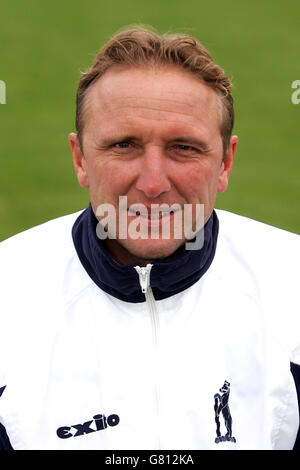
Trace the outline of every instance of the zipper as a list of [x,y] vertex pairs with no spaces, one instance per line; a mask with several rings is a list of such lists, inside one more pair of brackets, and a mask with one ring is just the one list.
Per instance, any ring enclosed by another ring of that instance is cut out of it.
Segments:
[[158,339],[159,319],[156,307],[155,300],[150,283],[150,275],[151,269],[153,265],[148,263],[146,267],[135,266],[136,271],[138,272],[140,285],[142,291],[145,295],[146,302],[148,306],[149,310],[153,333],[155,346],[159,345],[158,344]]
[[[150,285],[150,274],[153,264],[147,264],[146,267],[134,266],[139,276],[139,280],[142,292],[145,294],[146,301],[149,311],[152,328],[154,349],[154,399],[156,410],[156,415],[159,424],[159,415],[160,417],[159,408],[160,408],[159,404],[158,381],[158,373],[159,357],[158,353],[159,331],[159,318],[156,306],[156,304],[152,289]],[[161,448],[160,444],[159,429],[158,432],[158,448]]]

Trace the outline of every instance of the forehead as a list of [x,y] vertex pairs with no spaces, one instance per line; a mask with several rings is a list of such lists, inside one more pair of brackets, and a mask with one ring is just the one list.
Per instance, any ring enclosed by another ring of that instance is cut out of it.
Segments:
[[135,117],[150,121],[176,123],[191,125],[219,126],[221,118],[220,100],[216,92],[190,73],[176,68],[132,68],[114,67],[108,71],[93,84],[86,97],[84,112],[85,125],[91,121],[106,120],[117,122],[125,121],[131,123]]

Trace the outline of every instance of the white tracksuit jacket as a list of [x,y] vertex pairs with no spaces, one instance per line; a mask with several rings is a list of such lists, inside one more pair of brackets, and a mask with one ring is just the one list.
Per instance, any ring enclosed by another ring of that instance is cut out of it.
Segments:
[[[0,388],[5,387],[0,399],[0,423],[4,424],[13,449],[293,449],[298,429],[298,405],[295,384],[290,371],[290,362],[300,365],[300,329],[299,284],[300,249],[299,236],[217,209],[220,226],[216,253],[210,268],[198,282],[180,293],[159,301],[154,300],[150,286],[145,294],[145,302],[133,303],[122,301],[104,292],[91,280],[78,259],[71,235],[71,229],[79,213],[57,219],[13,237],[1,244],[0,369]],[[219,420],[221,436],[225,435],[231,415],[231,440],[217,439],[216,428]],[[229,407],[222,400],[224,381],[230,384]]]

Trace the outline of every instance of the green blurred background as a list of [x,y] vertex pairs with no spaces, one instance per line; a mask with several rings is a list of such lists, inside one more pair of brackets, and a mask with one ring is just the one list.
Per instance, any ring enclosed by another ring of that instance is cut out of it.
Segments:
[[54,0],[47,2],[28,0],[0,3],[1,26],[0,31],[1,56],[0,67],[0,79],[6,82],[6,104],[0,104],[0,124],[1,190],[0,199],[1,239],[55,217],[79,210],[88,204],[88,192],[78,185],[73,168],[67,136],[70,131],[74,131],[75,95],[80,72],[89,66],[101,45],[114,33],[125,25],[139,23],[150,24],[161,32],[187,32],[200,39],[233,80],[236,115],[235,133],[240,137],[235,166],[229,188],[225,194],[218,196],[217,206],[300,234],[299,202],[300,198],[300,132],[300,105],[291,104],[292,82],[300,78],[300,0],[273,1],[255,0],[248,2],[233,0],[211,2],[199,0],[148,1],[134,0],[109,2],[102,0]]

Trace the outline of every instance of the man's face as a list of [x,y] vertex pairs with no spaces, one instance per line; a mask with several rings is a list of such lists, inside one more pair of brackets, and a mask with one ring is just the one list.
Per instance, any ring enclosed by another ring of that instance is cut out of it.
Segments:
[[[121,264],[140,260],[140,264],[145,264],[147,260],[170,257],[186,240],[184,234],[178,239],[173,226],[175,214],[166,214],[171,224],[170,238],[161,237],[163,219],[150,219],[150,209],[153,204],[177,205],[183,214],[184,204],[191,204],[194,209],[197,204],[204,204],[204,223],[208,220],[214,206],[217,193],[225,191],[232,167],[237,137],[232,137],[224,158],[220,126],[220,102],[215,92],[190,74],[174,68],[154,69],[116,67],[107,71],[90,89],[87,96],[83,137],[83,152],[81,152],[76,134],[70,134],[69,138],[76,172],[80,186],[89,187],[91,202],[94,214],[102,203],[110,203],[119,215],[119,196],[127,196],[127,209],[126,213],[127,227],[133,221],[140,222],[140,227],[150,235],[146,238],[132,239],[128,231],[126,239],[107,240],[107,246],[116,260]],[[127,210],[130,206],[138,208],[141,203],[148,209],[149,218],[145,213],[138,215]],[[118,217],[116,223],[117,239],[119,231]],[[150,236],[159,231],[159,237]],[[193,210],[194,220],[197,213]]]

